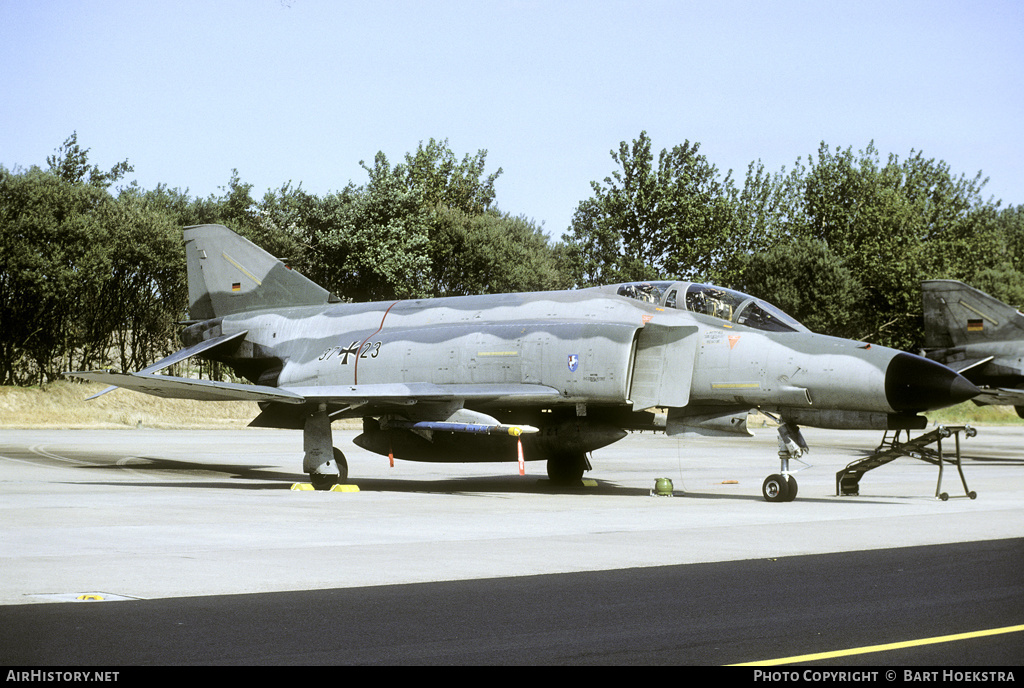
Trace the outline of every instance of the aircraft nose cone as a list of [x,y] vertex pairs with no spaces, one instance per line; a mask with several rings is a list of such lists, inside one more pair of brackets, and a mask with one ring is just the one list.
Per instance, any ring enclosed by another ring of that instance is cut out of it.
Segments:
[[899,353],[890,362],[885,373],[885,391],[888,404],[897,412],[907,412],[916,413],[951,406],[970,399],[981,392],[978,388],[961,375],[934,361],[908,353]]

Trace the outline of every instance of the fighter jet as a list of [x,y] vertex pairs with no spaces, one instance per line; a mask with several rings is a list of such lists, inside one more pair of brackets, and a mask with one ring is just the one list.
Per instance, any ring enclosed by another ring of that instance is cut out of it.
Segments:
[[[316,488],[327,489],[348,479],[348,461],[332,442],[331,422],[343,418],[362,418],[363,428],[355,443],[369,451],[399,459],[435,462],[518,462],[544,460],[553,483],[577,483],[590,467],[588,454],[624,437],[629,430],[663,430],[669,435],[748,435],[747,413],[758,408],[779,418],[780,472],[765,479],[762,492],[768,501],[790,501],[798,490],[787,462],[808,449],[798,426],[871,429],[922,428],[927,419],[917,414],[972,398],[979,391],[963,377],[934,361],[875,345],[816,334],[766,301],[714,285],[667,281],[629,283],[576,290],[436,298],[347,304],[245,239],[216,224],[185,229],[191,322],[182,330],[183,349],[140,372],[80,371],[69,375],[163,397],[257,401],[261,410],[251,426],[302,429],[304,453],[303,468]],[[228,364],[247,384],[165,376],[157,372],[193,355]]]
[[954,280],[930,280],[922,283],[925,335],[925,355],[958,372],[983,390],[972,401],[981,405],[1013,405],[1018,415],[1024,419],[1024,313],[979,290]]

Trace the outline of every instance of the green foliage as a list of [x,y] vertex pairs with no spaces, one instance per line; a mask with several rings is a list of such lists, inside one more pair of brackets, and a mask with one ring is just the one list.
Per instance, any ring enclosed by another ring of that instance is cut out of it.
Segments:
[[970,282],[982,270],[1002,262],[1004,252],[994,219],[994,206],[981,200],[982,179],[954,178],[947,165],[914,152],[902,162],[893,154],[883,166],[873,145],[855,157],[851,149],[833,151],[823,144],[816,159],[809,157],[809,170],[804,182],[804,211],[810,236],[823,242],[839,257],[867,292],[857,314],[864,325],[858,336],[906,350],[920,346],[922,326],[920,281],[929,278],[953,278]]
[[349,186],[341,192],[313,201],[302,221],[306,243],[312,248],[307,274],[320,284],[345,298],[357,301],[394,299],[423,296],[430,261],[427,253],[428,233],[420,193],[416,190],[409,190],[382,153],[378,153],[373,168],[365,166],[371,180],[363,187]]
[[105,190],[84,183],[69,184],[53,173],[34,167],[22,174],[13,174],[0,167],[0,221],[3,227],[0,246],[0,382],[39,382],[55,376],[60,356],[67,348],[77,346],[86,334],[78,317],[80,302],[95,297],[109,268],[109,258],[101,246],[109,240],[106,229],[97,219],[98,211],[111,200]]
[[630,145],[624,142],[610,156],[619,167],[602,183],[592,182],[593,197],[580,203],[574,216],[570,233],[563,236],[564,242],[581,257],[569,265],[574,282],[580,285],[660,278],[702,279],[712,281],[722,273],[727,243],[734,221],[733,207],[729,200],[732,184],[731,179],[719,180],[717,169],[698,153],[699,145],[686,142],[669,150],[661,150],[655,167],[650,137],[644,132]]
[[828,332],[835,336],[856,337],[864,324],[857,322],[861,314],[859,308],[864,298],[865,290],[841,259],[822,242],[812,238],[799,237],[790,242],[781,243],[766,251],[738,257],[740,278],[734,285],[742,291],[769,301],[801,322],[813,331]]
[[792,170],[769,174],[761,164],[750,164],[743,187],[737,189],[728,176],[723,180],[690,142],[661,153],[655,167],[649,139],[644,132],[630,145],[623,141],[611,157],[618,168],[602,183],[592,183],[594,195],[580,203],[565,241],[562,269],[579,286],[658,277],[710,281],[751,291],[826,333],[866,339],[906,350],[921,346],[921,280],[947,277],[971,283],[1013,303],[1024,301],[1024,221],[1017,207],[999,211],[998,203],[981,197],[986,179],[953,175],[948,165],[913,150],[904,161],[891,154],[884,163],[872,143],[858,153],[821,144],[816,156],[799,159]]
[[470,214],[456,208],[437,207],[433,212],[430,222],[431,296],[442,296],[558,289],[561,285],[556,254],[549,248],[547,236],[529,220],[494,213]]
[[48,156],[47,161],[50,171],[62,181],[71,184],[87,184],[98,189],[106,189],[129,172],[133,171],[133,167],[126,160],[117,164],[108,172],[103,172],[95,165],[90,167],[88,163],[88,153],[90,149],[82,149],[77,142],[77,132],[74,132],[52,156]]
[[431,141],[392,167],[383,153],[378,153],[372,167],[362,164],[370,179],[363,187],[350,184],[342,191],[322,198],[286,199],[284,195],[266,199],[261,211],[268,217],[287,217],[275,223],[291,226],[306,249],[306,259],[300,269],[317,282],[345,298],[357,301],[547,289],[560,285],[555,250],[541,230],[527,220],[500,213],[494,205],[494,184],[502,170],[485,175],[485,150],[458,161],[445,142]]
[[465,155],[461,162],[456,162],[456,157],[449,147],[447,140],[439,142],[432,138],[425,147],[421,141],[415,153],[406,155],[404,164],[397,165],[393,172],[402,181],[410,192],[417,191],[424,206],[430,208],[438,206],[460,210],[470,215],[481,214],[491,209],[496,195],[494,187],[495,182],[502,172],[501,168],[487,176],[483,177],[487,152],[482,150],[474,156]]

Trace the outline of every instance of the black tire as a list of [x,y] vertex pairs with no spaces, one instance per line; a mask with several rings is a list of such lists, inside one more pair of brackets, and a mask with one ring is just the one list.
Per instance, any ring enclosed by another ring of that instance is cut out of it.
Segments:
[[570,485],[578,485],[581,481],[587,466],[586,455],[582,453],[570,453],[549,459],[547,463],[547,471],[549,479],[553,484],[565,486]]
[[349,473],[349,469],[346,458],[342,451],[336,447],[333,447],[333,454],[339,473],[337,480],[339,484],[347,482]]
[[310,482],[314,489],[314,490],[323,491],[330,490],[337,482],[337,476],[330,474],[309,474]]
[[798,487],[796,479],[792,476],[782,476],[787,479],[788,487],[788,492],[787,497],[785,501],[790,502],[794,501],[797,495],[798,491]]
[[333,455],[338,472],[338,475],[330,474],[309,474],[310,482],[315,490],[330,490],[335,484],[344,484],[348,479],[348,473],[349,471],[346,457],[340,449],[333,447]]
[[763,483],[762,488],[763,497],[766,501],[773,502],[781,502],[788,501],[789,489],[789,483],[786,478],[779,474],[772,474],[767,477]]

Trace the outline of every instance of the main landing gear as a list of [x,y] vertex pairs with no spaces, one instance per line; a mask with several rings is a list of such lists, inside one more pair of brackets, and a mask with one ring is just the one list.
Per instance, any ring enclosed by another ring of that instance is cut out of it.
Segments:
[[779,438],[779,445],[780,473],[769,475],[762,484],[762,493],[765,500],[771,502],[787,502],[792,501],[796,498],[798,491],[797,480],[789,473],[789,459],[798,459],[804,452],[808,451],[808,447],[797,426],[789,423],[781,423],[778,428]]
[[317,490],[330,490],[334,485],[344,483],[348,477],[348,467],[346,458],[340,450],[333,446],[331,428],[325,405],[321,404],[317,410],[306,418],[304,426],[303,437],[304,452],[303,469],[309,476],[311,485]]

